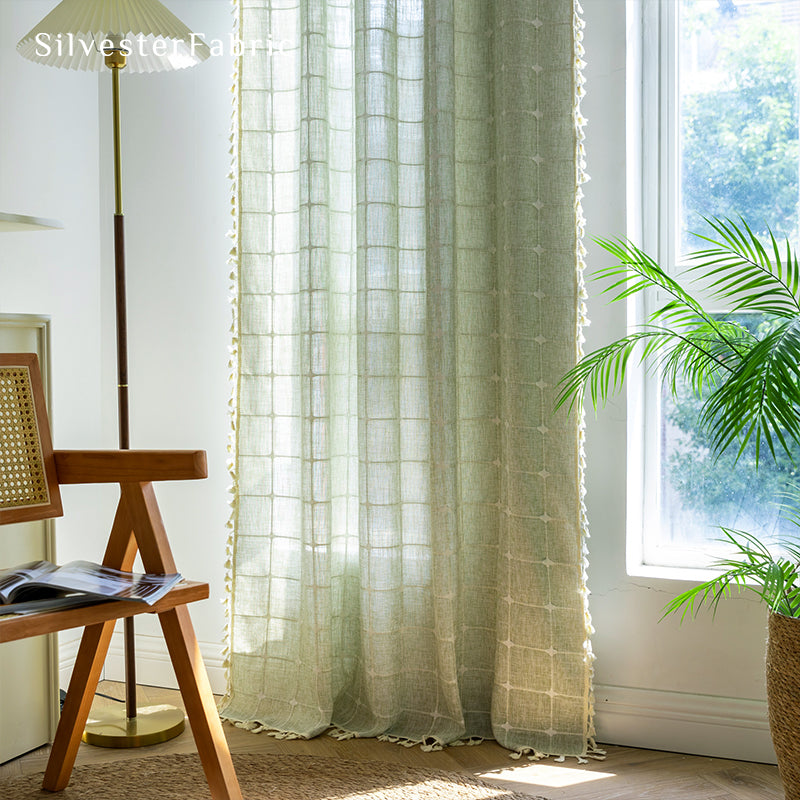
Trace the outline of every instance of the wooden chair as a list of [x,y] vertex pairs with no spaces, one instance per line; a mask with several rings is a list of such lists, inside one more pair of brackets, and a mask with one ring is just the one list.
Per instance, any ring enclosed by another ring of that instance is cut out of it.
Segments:
[[[102,564],[131,571],[138,549],[146,571],[156,573],[177,572],[153,489],[153,481],[198,479],[208,477],[204,451],[53,451],[37,357],[32,354],[0,354],[0,524],[44,519],[63,515],[58,484],[119,483],[121,494]],[[0,617],[0,643],[83,626],[84,631],[43,781],[43,789],[56,792],[65,788],[68,783],[117,618],[157,612],[213,800],[241,800],[241,794],[186,604],[209,597],[208,584],[183,581],[153,606],[129,601],[113,601],[83,607],[25,615]]]

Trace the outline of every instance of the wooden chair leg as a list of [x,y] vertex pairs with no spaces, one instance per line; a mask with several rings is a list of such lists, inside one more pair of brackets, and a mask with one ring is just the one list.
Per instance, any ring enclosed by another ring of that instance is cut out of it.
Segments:
[[199,649],[187,606],[180,606],[159,615],[164,635],[190,723],[200,759],[206,776],[213,800],[243,800],[213,695]]
[[[87,627],[84,631],[43,780],[43,789],[50,791],[62,791],[69,782],[83,731],[87,721],[116,622],[112,620],[105,623]],[[103,564],[128,571],[132,568],[136,553],[136,543],[133,535],[130,516],[122,498],[110,533]]]
[[[182,606],[160,614],[160,620],[191,727],[213,800],[241,800],[241,793],[215,703],[187,608]],[[145,569],[149,571],[175,572],[175,564],[151,483],[122,484],[122,495],[131,520]]]
[[85,628],[83,635],[46,769],[42,785],[45,790],[56,792],[66,788],[72,771],[83,731],[89,714],[114,628],[114,620]]

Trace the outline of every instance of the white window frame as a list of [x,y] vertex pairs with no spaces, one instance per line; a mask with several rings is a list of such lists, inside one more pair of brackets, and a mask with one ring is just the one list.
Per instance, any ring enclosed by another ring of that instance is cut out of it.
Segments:
[[[628,172],[628,237],[657,259],[659,264],[679,266],[680,217],[679,194],[680,167],[679,160],[678,22],[679,2],[659,0],[631,0],[628,4],[628,49],[627,64],[628,86],[627,108]],[[677,579],[704,580],[714,573],[706,566],[711,557],[699,550],[660,546],[655,540],[647,538],[647,532],[661,525],[661,467],[664,455],[661,439],[661,385],[657,378],[640,369],[630,374],[627,391],[627,428],[628,446],[626,565],[628,575]],[[628,302],[628,329],[639,326],[651,311],[667,298],[656,295],[651,297],[647,306],[640,295]]]

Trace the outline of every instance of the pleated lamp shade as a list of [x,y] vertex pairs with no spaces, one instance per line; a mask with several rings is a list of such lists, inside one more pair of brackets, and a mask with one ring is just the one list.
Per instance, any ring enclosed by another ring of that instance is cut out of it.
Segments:
[[30,60],[54,67],[90,71],[101,71],[105,68],[103,44],[110,41],[128,53],[126,72],[160,72],[190,67],[208,58],[210,54],[208,46],[158,0],[63,0],[17,44],[18,53]]

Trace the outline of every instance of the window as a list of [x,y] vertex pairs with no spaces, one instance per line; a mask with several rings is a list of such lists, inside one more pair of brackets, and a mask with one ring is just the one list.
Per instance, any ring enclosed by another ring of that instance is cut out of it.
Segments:
[[[703,244],[692,235],[705,232],[704,216],[743,217],[758,233],[770,229],[797,242],[800,188],[800,152],[798,146],[798,67],[800,63],[800,0],[642,0],[642,115],[642,228],[645,250],[658,255],[660,263],[680,271],[682,256]],[[715,464],[694,424],[699,403],[689,392],[676,404],[662,394],[658,380],[643,378],[632,404],[644,409],[631,423],[630,442],[642,442],[642,451],[634,456],[630,490],[633,530],[643,531],[640,541],[632,542],[628,567],[634,572],[639,565],[702,567],[718,554],[719,525],[766,535],[781,533],[786,524],[779,516],[776,502],[793,470],[787,459],[755,469],[754,446],[733,469],[735,455],[724,455]],[[753,328],[765,324],[763,318],[742,315],[740,321]],[[648,309],[637,309],[641,319]]]

